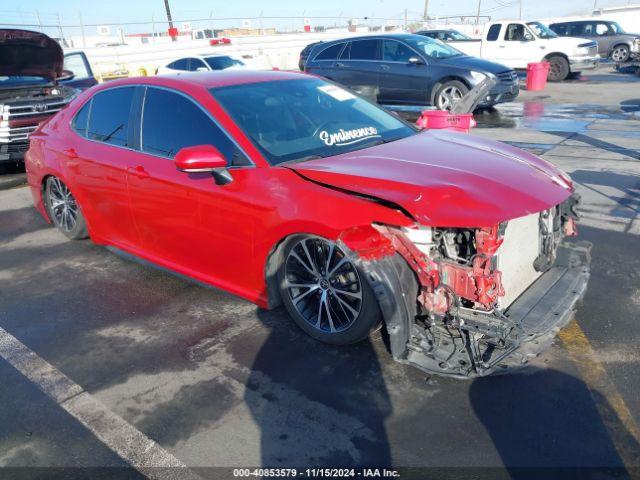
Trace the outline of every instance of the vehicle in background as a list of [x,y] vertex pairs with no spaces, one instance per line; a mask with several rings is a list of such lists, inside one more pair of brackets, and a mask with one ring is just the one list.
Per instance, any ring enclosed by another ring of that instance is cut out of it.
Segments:
[[0,162],[21,162],[29,145],[29,137],[39,123],[49,118],[67,105],[69,101],[77,95],[78,90],[62,83],[73,79],[73,73],[63,69],[63,52],[61,46],[47,35],[34,31],[11,29],[0,29]]
[[599,54],[605,58],[609,58],[615,62],[622,63],[629,61],[633,57],[640,58],[640,34],[627,33],[617,22],[608,20],[580,20],[554,23],[549,26],[556,34],[562,37],[575,37],[584,38],[597,41]]
[[452,29],[437,29],[435,30],[423,30],[415,32],[415,34],[424,36],[438,40],[443,41],[473,41],[474,39],[456,30]]
[[175,76],[136,77],[103,84],[81,94],[76,102],[36,130],[26,159],[28,181],[36,209],[70,239],[90,238],[98,244],[114,247],[183,275],[226,290],[270,309],[283,304],[300,329],[321,342],[343,345],[360,342],[385,323],[393,358],[430,372],[467,379],[519,367],[550,346],[558,331],[573,318],[577,302],[585,293],[589,276],[589,245],[568,241],[576,232],[578,198],[569,177],[547,161],[512,146],[490,140],[438,130],[422,132],[388,112],[318,77],[289,72],[246,70]]
[[248,68],[245,63],[241,60],[228,55],[218,54],[198,54],[196,55],[179,58],[171,61],[164,66],[158,68],[156,74],[160,75],[167,74],[178,74],[182,72],[202,72],[218,70],[235,69],[244,69]]
[[319,42],[315,42],[307,45],[300,53],[298,65],[300,70],[304,72],[304,67],[310,52],[313,47],[321,43],[324,43],[321,41]]
[[95,77],[90,64],[84,52],[82,51],[68,51],[64,53],[64,61],[63,65],[64,70],[68,71],[73,73],[73,78],[61,81],[58,83],[82,90],[89,88],[97,84],[98,82]]
[[446,42],[469,55],[487,59],[504,64],[515,69],[526,69],[528,64],[545,61],[550,63],[548,81],[561,81],[571,76],[577,76],[583,70],[595,68],[599,62],[598,47],[596,42],[570,37],[559,37],[550,29],[540,22],[524,22],[516,20],[508,21],[489,22],[485,27],[482,38],[478,40],[448,41]]
[[482,108],[514,100],[519,93],[518,80],[515,71],[505,66],[485,60],[468,56],[447,44],[423,36],[411,34],[389,34],[377,36],[364,36],[316,44],[311,50],[304,71],[322,76],[357,91],[364,88],[376,90],[375,100],[382,105],[403,106],[422,106],[433,105],[442,110],[450,110],[465,94],[488,76],[497,77],[496,84],[478,106]]

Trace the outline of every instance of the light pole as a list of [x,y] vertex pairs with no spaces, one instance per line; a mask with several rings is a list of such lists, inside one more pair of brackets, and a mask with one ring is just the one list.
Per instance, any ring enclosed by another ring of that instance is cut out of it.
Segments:
[[[174,28],[173,23],[169,4],[169,0],[164,0],[164,2],[168,23],[168,25],[171,32]],[[170,34],[172,41],[176,41],[176,40],[175,36],[171,35]]]

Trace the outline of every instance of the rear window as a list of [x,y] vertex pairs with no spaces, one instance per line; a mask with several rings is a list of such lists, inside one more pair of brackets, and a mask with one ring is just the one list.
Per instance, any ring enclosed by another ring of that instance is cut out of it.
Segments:
[[501,25],[499,24],[493,24],[489,29],[487,36],[487,40],[490,41],[495,41],[498,39],[501,27]]
[[332,45],[328,47],[323,49],[317,56],[316,54],[315,60],[336,60],[340,52],[344,45],[344,43],[337,43],[339,44]]
[[380,51],[380,47],[381,41],[373,39],[371,40],[359,40],[351,42],[350,55],[350,60],[378,60],[381,58]]
[[118,146],[128,146],[127,137],[130,113],[135,87],[122,87],[120,88],[115,88],[98,93],[93,97],[90,117],[87,129],[87,135],[90,139]]

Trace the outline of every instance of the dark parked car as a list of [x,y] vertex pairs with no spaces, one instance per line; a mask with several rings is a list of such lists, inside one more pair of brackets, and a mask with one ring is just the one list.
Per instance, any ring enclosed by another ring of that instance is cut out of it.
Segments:
[[603,57],[608,57],[617,62],[626,62],[632,57],[640,58],[640,34],[627,33],[617,22],[606,20],[586,20],[582,21],[574,21],[554,23],[549,26],[557,35],[565,37],[571,37],[586,38],[597,41],[598,45],[598,53]]
[[366,36],[320,43],[311,48],[304,71],[322,76],[355,90],[375,88],[377,101],[382,104],[422,106],[433,105],[442,110],[449,110],[471,89],[487,77],[496,77],[497,83],[478,106],[485,107],[515,99],[519,93],[518,80],[515,71],[499,64],[466,55],[458,50],[439,41],[413,34],[393,34],[378,36]]
[[304,72],[304,67],[308,57],[313,47],[322,43],[324,42],[319,41],[321,42],[315,42],[308,45],[302,50],[299,57],[299,61],[298,65],[300,70]]
[[472,38],[456,30],[450,29],[439,29],[435,30],[424,30],[415,32],[415,34],[424,36],[438,40],[445,41],[458,41],[473,40]]

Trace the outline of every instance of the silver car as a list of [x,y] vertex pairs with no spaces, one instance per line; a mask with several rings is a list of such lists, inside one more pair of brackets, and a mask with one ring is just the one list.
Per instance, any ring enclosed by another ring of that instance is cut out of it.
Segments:
[[640,34],[633,34],[625,32],[617,22],[608,20],[582,20],[578,21],[573,21],[554,23],[550,25],[551,29],[560,36],[586,38],[597,41],[599,48],[598,53],[603,57],[608,57],[615,62],[619,63],[626,62],[632,58],[640,58]]

